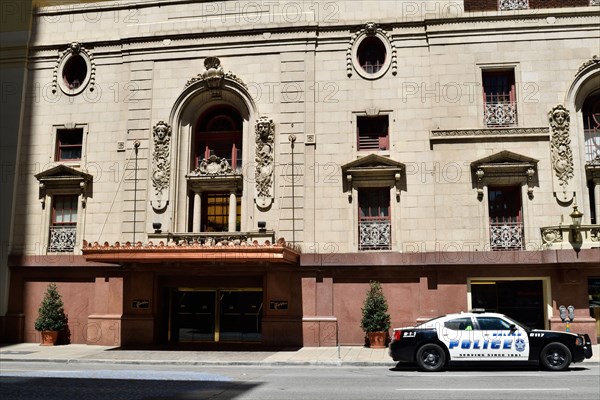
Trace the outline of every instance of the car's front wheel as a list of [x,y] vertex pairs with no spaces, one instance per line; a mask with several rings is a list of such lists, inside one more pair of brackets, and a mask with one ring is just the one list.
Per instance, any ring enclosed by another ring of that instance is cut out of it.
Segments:
[[429,372],[436,372],[441,370],[445,366],[446,360],[446,355],[443,349],[439,346],[435,344],[426,344],[418,349],[416,358],[417,364],[422,371]]
[[554,371],[562,371],[568,368],[572,359],[571,353],[568,347],[561,343],[556,342],[546,345],[542,350],[540,356],[540,364],[543,369]]

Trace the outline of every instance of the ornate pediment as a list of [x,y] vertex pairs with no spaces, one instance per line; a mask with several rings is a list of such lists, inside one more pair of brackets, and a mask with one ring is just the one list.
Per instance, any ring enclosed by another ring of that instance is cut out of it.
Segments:
[[344,191],[349,193],[350,198],[354,185],[365,187],[370,186],[395,186],[397,199],[399,197],[400,191],[400,181],[402,176],[402,172],[405,171],[405,164],[393,160],[376,154],[372,154],[355,160],[346,164],[341,167],[343,179]]
[[536,173],[538,160],[505,150],[471,163],[471,168],[474,174],[474,180],[477,184],[477,193],[480,200],[483,198],[483,186],[490,184],[496,184],[522,182],[526,182],[528,186],[528,194],[531,199],[533,195],[533,178]]
[[87,197],[91,195],[91,186],[93,182],[93,176],[89,174],[63,164],[58,165],[33,176],[39,181],[39,197],[44,207],[46,197],[50,193],[82,193],[82,203],[85,205]]

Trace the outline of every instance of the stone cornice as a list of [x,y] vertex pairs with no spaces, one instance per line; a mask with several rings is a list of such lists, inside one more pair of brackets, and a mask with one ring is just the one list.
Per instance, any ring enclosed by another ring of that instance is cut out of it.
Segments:
[[430,142],[443,141],[470,141],[485,140],[497,138],[535,139],[548,139],[550,134],[548,127],[534,127],[530,128],[493,128],[471,129],[437,130],[430,131]]
[[[394,40],[400,40],[400,31],[410,28],[418,31],[419,40],[423,35],[429,38],[441,38],[447,35],[455,37],[483,36],[491,34],[511,34],[560,32],[566,30],[576,30],[584,32],[597,28],[597,19],[600,15],[600,10],[596,7],[580,7],[576,8],[562,8],[505,12],[463,13],[455,17],[426,19],[381,18],[376,22],[385,27]],[[256,37],[254,44],[276,43],[280,41],[282,34],[304,32],[314,36],[315,32],[336,33],[335,37],[330,35],[326,40],[348,39],[358,26],[364,25],[364,21],[341,17],[340,22],[306,21],[283,23],[262,23],[232,26],[225,24],[221,27],[210,27],[182,30],[178,28],[176,33],[166,25],[176,23],[178,19],[167,19],[156,24],[156,28],[146,33],[137,33],[134,25],[129,29],[123,30],[120,39],[110,41],[98,40],[88,40],[83,42],[86,46],[94,48],[95,52],[99,55],[104,47],[125,46],[128,51],[139,46],[140,50],[157,50],[171,51],[181,47],[197,47],[199,39],[210,39],[213,44],[215,38],[223,37],[228,42],[237,37],[249,38]],[[172,0],[164,1],[152,0],[147,2],[119,1],[94,4],[93,10],[99,12],[109,12],[120,9],[139,9],[159,6],[163,8],[180,4],[193,3],[189,0]],[[37,18],[64,14],[90,12],[90,5],[40,8],[36,12]],[[48,48],[58,49],[65,44],[61,43],[35,45],[31,47],[33,53]],[[288,41],[306,41],[306,35],[294,35]],[[162,42],[166,39],[172,42],[169,47],[165,47]],[[549,25],[546,21],[550,17],[554,18],[554,23]],[[524,20],[528,24],[514,24]],[[269,37],[264,39],[263,35],[268,33]],[[582,21],[587,18],[589,22]]]

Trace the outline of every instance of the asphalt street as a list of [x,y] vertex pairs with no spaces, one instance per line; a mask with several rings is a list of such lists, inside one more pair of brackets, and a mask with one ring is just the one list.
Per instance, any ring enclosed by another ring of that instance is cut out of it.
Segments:
[[422,373],[411,367],[391,368],[383,366],[360,367],[306,366],[235,366],[116,365],[77,363],[78,364],[23,362],[1,362],[0,367],[0,395],[3,400],[63,400],[68,399],[81,400],[147,400],[234,399],[238,400],[261,399],[331,399],[335,400],[370,399],[512,399],[558,399],[597,400],[600,395],[600,370],[598,364],[577,364],[565,372],[546,372],[535,369],[477,368],[450,369],[440,373]]

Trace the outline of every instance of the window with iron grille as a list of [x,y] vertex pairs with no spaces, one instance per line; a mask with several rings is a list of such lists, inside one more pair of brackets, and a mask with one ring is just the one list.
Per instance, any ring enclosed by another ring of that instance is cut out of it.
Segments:
[[384,115],[382,116],[357,116],[357,122],[358,150],[389,150],[389,115]]
[[587,163],[596,159],[600,160],[600,92],[590,96],[585,100],[582,108],[584,131],[585,155]]
[[514,69],[494,69],[482,71],[483,94],[484,108],[484,121],[486,126],[495,127],[512,126],[517,124],[516,90],[515,89],[515,76]]
[[55,161],[76,161],[81,159],[82,154],[83,128],[76,128],[74,129],[57,129],[56,140],[56,148]]
[[52,198],[52,213],[49,240],[49,251],[56,252],[73,252],[76,242],[78,195],[54,195]]
[[358,189],[359,225],[359,250],[391,250],[391,228],[390,205],[390,187],[383,188],[362,188]]
[[489,227],[490,225],[490,244],[492,250],[520,250],[524,248],[524,229],[522,215],[521,188],[518,186],[509,186],[505,187],[488,187]]

